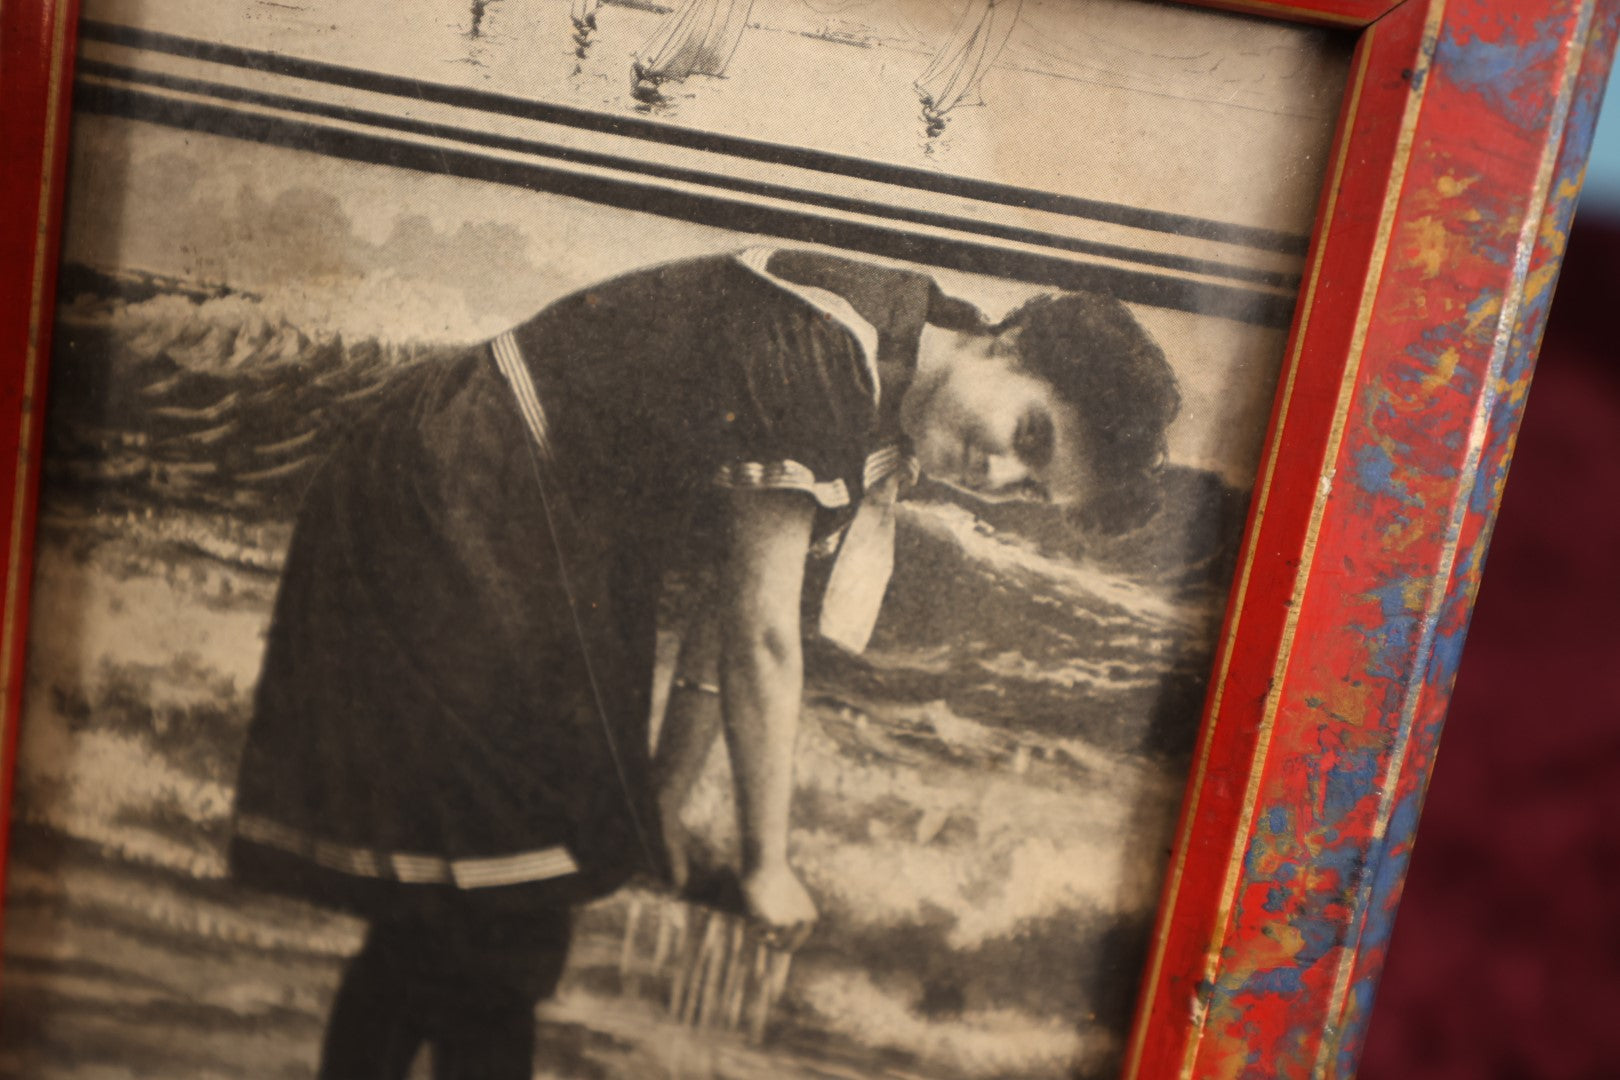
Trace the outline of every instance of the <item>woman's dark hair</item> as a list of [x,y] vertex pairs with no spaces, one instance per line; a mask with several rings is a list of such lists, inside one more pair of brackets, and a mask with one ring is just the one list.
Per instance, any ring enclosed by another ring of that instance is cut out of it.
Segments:
[[1013,336],[1012,349],[1021,368],[1048,382],[1082,419],[1083,452],[1096,487],[1078,509],[1079,524],[1087,531],[1117,534],[1143,525],[1158,510],[1160,498],[1157,480],[1167,458],[1166,430],[1181,408],[1176,379],[1162,351],[1123,303],[1113,298],[1089,293],[1052,294],[1033,297],[997,324],[989,326],[974,306],[935,290],[930,299],[928,322],[946,329]]

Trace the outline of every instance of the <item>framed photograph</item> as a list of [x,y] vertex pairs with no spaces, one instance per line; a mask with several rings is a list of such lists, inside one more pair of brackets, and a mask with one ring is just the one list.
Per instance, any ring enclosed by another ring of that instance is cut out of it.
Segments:
[[15,0],[3,7],[4,175],[6,568],[1,656],[8,778],[0,1074],[20,1077],[697,1078],[1320,1077],[1352,1075],[1608,67],[1620,12],[1610,0],[1316,0],[1202,3],[1107,0]]

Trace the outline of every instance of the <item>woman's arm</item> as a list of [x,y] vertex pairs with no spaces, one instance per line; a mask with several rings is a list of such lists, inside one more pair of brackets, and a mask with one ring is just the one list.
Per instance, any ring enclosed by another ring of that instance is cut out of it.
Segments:
[[791,930],[809,926],[816,909],[786,860],[794,772],[794,752],[803,687],[800,599],[815,505],[801,493],[782,491],[748,491],[729,494],[729,539],[721,569],[717,610],[720,648],[719,673],[724,728],[734,779],[742,848],[741,887],[752,914],[771,926]]
[[707,582],[696,594],[676,663],[674,680],[659,732],[654,764],[659,812],[671,883],[678,891],[685,888],[690,875],[686,832],[680,817],[722,728],[718,668],[720,628],[717,616],[717,586]]

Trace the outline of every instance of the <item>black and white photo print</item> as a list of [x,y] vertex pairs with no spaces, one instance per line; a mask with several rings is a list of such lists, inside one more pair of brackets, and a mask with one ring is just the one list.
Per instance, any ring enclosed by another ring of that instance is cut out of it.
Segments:
[[328,1080],[1106,1078],[1118,1068],[1276,385],[1349,54],[1334,33],[1133,0],[85,0],[5,925],[0,1075],[33,1078],[324,1078]]

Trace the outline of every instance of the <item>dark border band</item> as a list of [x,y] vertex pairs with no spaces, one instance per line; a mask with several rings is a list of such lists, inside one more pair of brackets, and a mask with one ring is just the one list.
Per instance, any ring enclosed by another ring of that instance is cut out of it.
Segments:
[[756,204],[649,183],[577,172],[536,161],[516,161],[462,149],[247,111],[222,104],[169,97],[132,86],[116,86],[80,79],[74,100],[78,109],[365,162],[497,183],[729,230],[834,246],[875,255],[1068,290],[1110,293],[1125,301],[1221,317],[1269,327],[1287,328],[1292,317],[1296,297],[1095,264],[961,239],[919,234],[873,223],[841,219],[785,207]]
[[166,33],[87,19],[80,23],[81,39],[330,84],[423,102],[459,107],[768,163],[795,167],[919,190],[1292,255],[1304,255],[1309,237],[1272,230],[1128,206],[892,164],[847,155],[698,130],[638,117],[618,116],[572,106],[530,100],[496,92],[460,87],[248,48],[204,41]]

